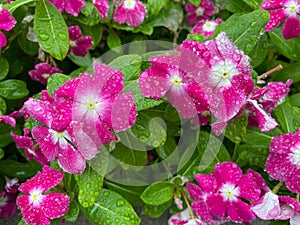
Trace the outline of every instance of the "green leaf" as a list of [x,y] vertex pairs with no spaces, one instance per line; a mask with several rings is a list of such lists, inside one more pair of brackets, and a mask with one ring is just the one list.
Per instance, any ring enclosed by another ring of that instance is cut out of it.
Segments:
[[68,221],[72,222],[76,222],[80,211],[79,206],[76,201],[71,201],[69,207],[68,213],[64,216],[64,220],[65,219]]
[[14,1],[8,4],[2,6],[2,7],[7,9],[11,12],[9,13],[12,13],[18,8],[23,5],[30,3],[35,2],[35,0],[18,0]]
[[244,51],[245,54],[249,54],[254,48],[261,37],[262,32],[264,31],[264,27],[267,23],[269,19],[269,14],[267,11],[258,9],[250,13],[239,15],[241,14],[235,14],[228,19],[224,22],[217,26],[214,36],[215,36],[221,32],[225,31],[227,35],[239,49]]
[[277,28],[269,32],[269,35],[275,47],[279,52],[280,53],[286,57],[292,60],[299,60],[300,58],[300,44],[299,46],[300,37],[287,40],[283,38],[282,34],[282,30],[281,28]]
[[153,15],[157,15],[162,8],[167,4],[169,0],[148,0],[147,3],[147,11],[148,11]]
[[81,23],[89,26],[93,26],[99,23],[100,21],[100,17],[99,13],[97,9],[92,2],[86,2],[78,16],[74,18]]
[[152,35],[153,31],[153,26],[152,26],[149,24],[143,24],[145,23],[142,24],[134,29],[133,31],[134,33],[141,32],[144,34],[149,35],[149,36]]
[[278,71],[273,74],[272,75],[272,81],[280,81],[285,82],[289,79],[292,79],[294,84],[298,82],[300,82],[300,63],[299,62],[295,63],[289,64],[285,66],[282,67],[284,68]]
[[[300,93],[295,93],[297,94],[292,94],[294,95],[289,96],[289,100],[291,105],[296,107],[300,107]],[[1,106],[0,108],[1,110]]]
[[263,36],[261,36],[255,46],[249,54],[250,58],[250,61],[253,68],[255,68],[261,64],[264,60],[266,57],[268,52],[269,42],[268,37],[266,32]]
[[189,0],[189,2],[190,2],[195,6],[199,6],[201,1],[202,0]]
[[157,218],[161,216],[170,206],[172,202],[172,200],[169,201],[163,204],[159,205],[151,205],[145,204],[145,205],[142,211],[142,214],[144,214],[154,218]]
[[263,0],[242,0],[253,9],[259,9],[261,5],[262,1]]
[[5,155],[5,154],[2,148],[0,148],[0,161]]
[[261,132],[259,128],[254,128],[248,127],[246,134],[243,141],[244,142],[247,144],[252,145],[266,147],[268,148],[271,141],[273,137],[278,135],[282,133],[278,128],[276,128],[268,132]]
[[77,65],[81,67],[87,67],[91,66],[93,62],[91,57],[89,53],[88,53],[83,57],[74,55],[72,51],[71,54],[68,55],[69,59],[70,59]]
[[28,95],[29,91],[27,90],[27,86],[25,82],[20,80],[10,79],[11,80],[7,80],[0,82],[0,96],[1,96],[8,99],[19,99]]
[[5,101],[1,96],[0,98],[0,112],[1,114],[5,114],[7,109],[7,106]]
[[136,225],[140,224],[140,218],[136,214],[131,205],[121,196],[119,194],[107,189],[101,189],[100,193],[95,203],[90,207],[86,208],[82,208],[82,210],[85,215],[94,225],[113,224],[132,225]]
[[19,35],[17,40],[20,47],[26,54],[33,56],[38,54],[39,47],[38,43],[30,41],[27,37],[28,29],[26,29]]
[[9,125],[5,124],[1,124],[0,127],[0,147],[4,147],[8,145],[13,142],[13,139],[10,134],[12,127]]
[[188,34],[187,39],[196,41],[197,42],[202,42],[208,39],[203,35],[201,34]]
[[144,202],[145,203],[149,205],[153,205],[155,206],[163,204],[169,201],[173,198],[174,192],[174,184],[171,183],[167,181],[159,181],[155,183],[154,183],[147,187],[143,193],[142,192],[141,198]]
[[58,90],[65,82],[71,79],[71,77],[63,74],[58,73],[54,73],[48,78],[47,83],[47,88],[48,92],[52,95],[54,94],[54,91]]
[[34,30],[37,36],[39,42],[41,46],[45,51],[50,53],[53,57],[59,60],[63,60],[66,56],[69,48],[69,35],[67,26],[61,14],[55,6],[51,3],[46,0],[38,0],[36,6],[34,20]]
[[108,35],[107,40],[107,44],[110,49],[114,49],[120,46],[121,46],[122,42],[121,44],[121,40],[120,37],[114,32],[112,32]]
[[226,1],[222,1],[221,3],[225,9],[233,13],[247,12],[251,11],[251,8],[244,2],[240,0],[224,0]]
[[24,221],[23,217],[22,220],[17,224],[20,225],[29,225]]
[[246,134],[247,127],[248,123],[248,118],[246,114],[244,114],[239,117],[229,122],[227,126],[226,127],[225,136],[230,140],[235,143],[240,143]]
[[2,160],[0,164],[0,172],[5,175],[9,177],[15,177],[23,181],[34,176],[37,172],[37,171],[41,170],[41,165],[38,163],[34,161],[30,161],[29,163],[23,163],[17,162],[13,160]]
[[1,64],[0,71],[0,80],[3,80],[5,78],[9,71],[9,64],[7,60],[2,56],[0,54],[0,66]]
[[271,221],[268,225],[290,225],[290,224],[289,220],[275,220]]
[[79,202],[84,208],[92,206],[97,200],[97,197],[99,194],[103,184],[103,176],[98,173],[91,167],[87,166],[85,170],[82,174],[78,175],[75,175],[75,179],[77,182],[79,189],[79,193],[78,198]]
[[159,146],[160,147],[156,148],[156,151],[160,157],[160,158],[165,159],[169,156],[170,156],[172,152],[176,149],[177,145],[177,144],[174,138],[170,137],[169,138],[169,134],[166,141],[164,144],[165,145]]

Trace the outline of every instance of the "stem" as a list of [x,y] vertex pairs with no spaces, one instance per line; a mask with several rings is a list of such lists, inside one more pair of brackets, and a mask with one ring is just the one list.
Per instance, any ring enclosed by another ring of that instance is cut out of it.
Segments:
[[282,69],[283,68],[282,65],[279,65],[274,68],[264,73],[259,76],[258,75],[258,80],[259,80],[263,79],[267,77],[271,74]]
[[187,206],[189,210],[190,216],[191,219],[195,219],[195,216],[193,212],[190,204],[182,188],[180,191]]
[[273,188],[272,193],[276,194],[279,190],[283,184],[283,182],[281,181]]
[[300,193],[297,193],[296,197],[296,201],[299,202],[300,198]]

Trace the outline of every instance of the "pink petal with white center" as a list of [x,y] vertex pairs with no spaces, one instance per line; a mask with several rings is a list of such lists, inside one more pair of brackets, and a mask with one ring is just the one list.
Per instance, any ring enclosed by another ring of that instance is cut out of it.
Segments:
[[239,222],[245,222],[250,221],[256,218],[255,214],[251,211],[250,206],[246,203],[238,199],[237,201],[233,201],[229,202],[228,203],[227,213],[229,217],[232,221]]
[[225,183],[229,183],[233,185],[239,184],[238,183],[242,176],[242,171],[235,163],[231,162],[222,162],[224,163],[219,163],[215,165],[215,170],[214,175],[216,178],[217,182]]
[[195,180],[197,181],[203,191],[207,193],[211,193],[216,191],[217,186],[217,182],[213,175],[206,174],[198,174],[194,175]]
[[16,125],[16,121],[15,118],[12,117],[7,115],[4,115],[0,117],[0,122],[3,123],[7,124],[13,127],[17,126]]
[[65,7],[65,0],[47,0],[52,3],[53,3],[60,12],[63,12]]
[[44,193],[45,192],[49,190],[54,187],[62,181],[64,174],[61,172],[49,166],[45,165],[42,170],[42,175],[39,187],[41,187]]
[[206,221],[210,221],[214,220],[214,218],[206,203],[205,204],[205,200],[201,200],[193,202],[191,206],[193,210],[196,214],[196,215],[200,217],[204,220]]
[[261,195],[261,191],[257,184],[255,179],[252,175],[251,173],[246,173],[240,180],[238,184],[239,192],[239,197],[241,197],[244,199],[253,201],[259,199],[260,195]]
[[268,23],[267,24],[264,29],[268,32],[279,26],[281,22],[285,20],[287,18],[287,14],[285,13],[284,9],[279,9],[275,10],[271,12],[270,13],[270,19]]
[[253,203],[251,207],[251,209],[256,215],[258,217],[261,219],[266,220],[271,220],[275,218],[280,215],[280,208],[278,196],[270,191],[269,191],[258,201]]
[[54,192],[44,195],[44,198],[42,203],[41,204],[41,208],[42,208],[45,215],[47,215],[48,218],[53,219],[58,218],[66,214],[68,211],[70,201],[70,197],[66,195],[59,193],[55,193]]
[[86,164],[85,160],[79,151],[75,150],[70,144],[68,144],[64,146],[60,146],[60,153],[58,156],[58,163],[59,165],[65,172],[73,174],[80,174],[84,171]]
[[0,50],[1,52],[1,48],[5,47],[7,43],[7,40],[5,35],[1,32],[0,33]]
[[296,166],[295,164],[294,167],[295,167],[293,171],[290,171],[290,173],[287,178],[285,184],[286,182],[286,186],[291,192],[295,193],[299,193],[300,191],[300,168],[297,167]]
[[199,200],[203,199],[203,192],[201,188],[197,185],[192,183],[186,183],[186,187],[189,195],[192,200]]
[[281,8],[290,0],[264,0],[262,3],[261,8],[265,10],[270,10],[274,9]]
[[297,15],[295,16],[290,16],[288,17],[283,25],[282,31],[284,39],[290,39],[295,38],[299,36],[300,36],[300,21]]
[[0,30],[10,31],[15,25],[17,22],[13,16],[11,14],[6,8],[3,8],[0,12]]
[[76,17],[77,17],[79,13],[85,4],[85,1],[81,0],[65,0],[65,11],[70,14]]
[[285,181],[290,177],[290,175],[294,169],[295,166],[293,165],[288,157],[288,155],[282,154],[270,154],[266,162],[266,170],[268,174],[276,180]]
[[218,20],[214,21],[212,20],[209,20],[205,21],[201,21],[196,24],[191,30],[190,33],[193,34],[202,34],[207,38],[211,37],[214,33],[215,29],[218,25],[218,24],[222,22],[222,20]]
[[22,183],[18,189],[18,190],[27,194],[31,194],[29,193],[33,190],[32,189],[39,186],[41,179],[42,175],[41,177],[41,172],[38,172],[35,176],[25,181],[27,182],[23,183]]
[[136,106],[133,97],[131,93],[127,93],[125,94],[119,95],[116,97],[112,107],[111,116],[112,125],[112,129],[116,131],[123,131],[129,128],[135,123],[136,119]]
[[93,43],[92,37],[90,36],[84,36],[86,37],[79,38],[76,42],[76,46],[72,47],[71,47],[74,54],[74,55],[83,57],[86,56],[86,55],[90,49]]
[[208,196],[206,202],[208,206],[208,207],[213,215],[215,215],[221,219],[225,217],[227,209],[227,204],[224,200],[222,196],[218,194],[213,194]]
[[41,123],[48,126],[50,128],[53,120],[53,116],[55,112],[51,106],[47,102],[39,100],[31,99],[29,99],[24,103],[27,113],[40,123]]
[[138,80],[142,94],[146,97],[150,97],[156,99],[162,98],[166,93],[168,90],[170,86],[169,82],[169,76],[160,69],[155,66],[151,66],[145,71],[141,74]]
[[100,18],[103,19],[107,17],[109,9],[109,4],[108,0],[94,0],[93,2],[95,7],[96,7],[100,15]]

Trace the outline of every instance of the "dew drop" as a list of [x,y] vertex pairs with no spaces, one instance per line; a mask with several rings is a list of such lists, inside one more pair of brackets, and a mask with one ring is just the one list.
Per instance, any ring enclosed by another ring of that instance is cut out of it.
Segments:
[[49,39],[49,35],[44,34],[42,34],[40,35],[39,36],[42,41],[47,41]]

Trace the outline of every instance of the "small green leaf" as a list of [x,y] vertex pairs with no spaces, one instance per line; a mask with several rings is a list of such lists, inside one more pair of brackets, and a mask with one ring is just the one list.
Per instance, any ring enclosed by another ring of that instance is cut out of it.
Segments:
[[39,42],[41,46],[45,51],[50,53],[53,57],[59,60],[63,60],[66,56],[69,48],[69,35],[67,26],[64,19],[63,19],[62,15],[58,10],[53,4],[46,0],[38,0],[36,6],[34,20],[34,30],[37,36]]
[[52,95],[54,94],[54,91],[58,90],[65,82],[71,79],[71,77],[63,74],[58,73],[54,73],[48,78],[47,83],[47,88],[48,92]]
[[268,37],[266,32],[263,36],[261,36],[253,49],[249,54],[250,58],[250,61],[253,68],[255,68],[261,64],[263,62],[267,55],[268,51],[269,42]]
[[7,80],[0,82],[0,96],[1,96],[8,99],[19,99],[28,95],[29,91],[27,90],[27,86],[25,82],[20,80],[10,79],[11,80]]
[[173,198],[174,192],[174,184],[171,183],[167,181],[161,181],[154,183],[147,187],[143,193],[142,192],[141,198],[144,202],[145,203],[149,205],[153,205],[155,206],[163,204],[169,201]]
[[172,200],[169,201],[163,204],[159,205],[151,205],[145,204],[145,205],[142,211],[142,214],[144,214],[154,218],[157,218],[161,216],[170,206],[172,202]]
[[93,41],[93,43],[91,49],[94,50],[98,45],[102,37],[103,25],[101,24],[97,24],[93,26],[86,25],[82,24],[80,26],[83,36],[87,36],[88,35],[92,37]]
[[189,0],[189,2],[191,2],[194,6],[198,7],[200,5],[201,1],[202,0]]
[[11,12],[9,13],[12,13],[21,6],[29,3],[35,2],[35,0],[17,0],[15,1],[14,1],[8,4],[3,5],[2,7],[7,9]]
[[121,46],[122,42],[121,44],[121,40],[120,37],[114,32],[112,32],[108,35],[107,40],[107,44],[110,49],[114,49],[120,46]]
[[3,80],[5,78],[9,71],[9,64],[7,60],[2,56],[0,54],[0,66],[1,64],[0,71],[0,80]]
[[259,128],[254,128],[248,127],[246,134],[243,141],[244,142],[247,144],[251,145],[255,145],[259,146],[268,147],[273,137],[278,135],[282,133],[278,128],[276,128],[268,132],[261,132]]
[[140,224],[140,218],[136,214],[131,205],[121,196],[119,194],[107,189],[101,189],[100,193],[95,203],[91,207],[85,208],[81,208],[86,217],[94,224],[109,224],[136,225]]
[[290,225],[290,224],[289,220],[275,220],[271,221],[268,225]]
[[1,96],[0,98],[0,112],[1,114],[5,114],[7,109],[7,106],[5,101]]
[[72,222],[76,222],[80,211],[79,206],[76,201],[71,201],[69,207],[68,213],[64,216],[64,220],[65,219],[68,221]]
[[39,47],[38,43],[28,40],[27,36],[28,30],[26,29],[19,35],[17,40],[20,47],[26,54],[33,56],[38,54]]
[[148,11],[153,15],[157,15],[162,8],[167,4],[169,0],[148,0],[147,3],[147,11]]
[[91,66],[93,62],[91,57],[89,53],[88,53],[83,57],[74,55],[73,53],[72,53],[68,55],[69,59],[70,59],[77,65],[81,67],[87,67]]
[[17,224],[20,225],[29,225],[24,221],[23,217],[22,220]]
[[259,9],[261,5],[262,1],[263,0],[242,0],[253,9]]
[[102,187],[103,183],[103,176],[98,173],[91,167],[86,167],[85,171],[81,174],[79,175],[75,175],[75,180],[76,180],[79,187],[79,192],[78,199],[80,204],[84,207],[89,207],[93,205],[96,201]]
[[[289,97],[290,104],[295,107],[300,107],[300,93],[295,93],[297,94],[294,94],[290,96]],[[0,108],[1,110],[1,106]]]
[[245,135],[246,135],[246,132],[248,123],[248,119],[247,115],[244,114],[239,117],[229,122],[226,128],[225,136],[230,140],[235,143],[240,143]]
[[75,19],[81,23],[89,26],[93,26],[99,23],[100,21],[100,17],[99,13],[97,9],[92,2],[86,2],[84,6],[79,14]]
[[0,161],[5,155],[5,154],[2,148],[0,148]]
[[240,0],[229,0],[225,1],[222,1],[221,4],[223,4],[223,7],[230,12],[234,13],[249,12],[251,11],[251,8],[244,2]]

